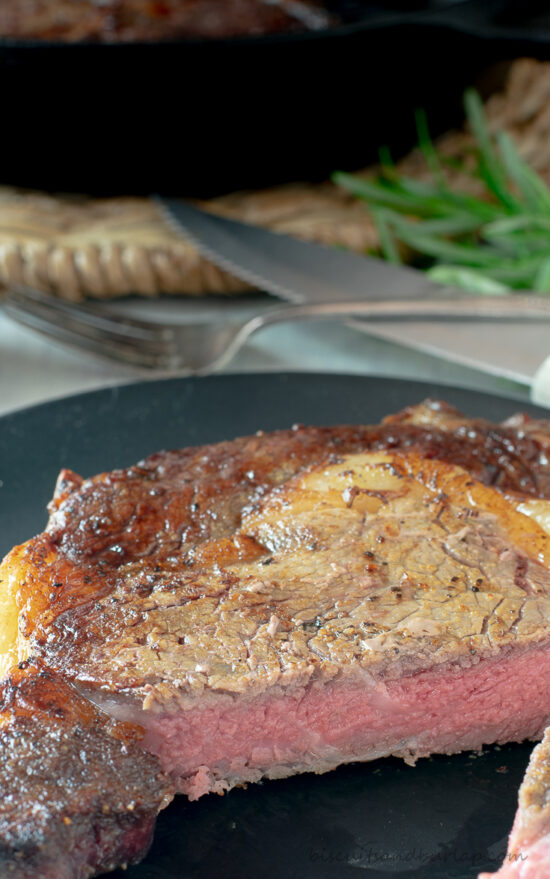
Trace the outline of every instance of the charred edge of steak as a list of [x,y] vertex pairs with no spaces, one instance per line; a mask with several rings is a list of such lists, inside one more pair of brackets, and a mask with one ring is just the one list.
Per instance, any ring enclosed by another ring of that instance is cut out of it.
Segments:
[[[381,449],[411,450],[427,458],[443,460],[465,469],[478,480],[506,491],[539,497],[550,497],[550,470],[542,425],[533,437],[523,427],[502,427],[477,419],[468,419],[450,407],[432,402],[400,413],[379,426],[301,427],[183,450],[157,453],[134,467],[97,476],[80,484],[73,474],[50,506],[49,534],[66,557],[81,561],[86,557],[113,567],[163,548],[166,553],[232,533],[238,525],[242,508],[300,471],[333,455]],[[546,425],[546,434],[550,439],[550,428]]]
[[158,761],[139,747],[141,729],[114,721],[78,694],[74,688],[53,673],[31,664],[13,673],[0,687],[0,875],[22,879],[39,876],[45,879],[82,879],[143,858],[150,845],[157,813],[172,799],[172,787],[160,770]]

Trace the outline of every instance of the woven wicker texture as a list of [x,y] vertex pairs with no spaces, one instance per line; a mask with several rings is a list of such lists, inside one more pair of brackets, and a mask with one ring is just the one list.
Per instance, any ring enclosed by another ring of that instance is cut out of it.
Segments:
[[[245,289],[243,283],[218,269],[198,254],[194,247],[177,236],[163,221],[155,205],[146,199],[117,198],[104,200],[50,196],[0,187],[0,284],[23,283],[68,299],[105,298],[134,293],[151,296],[161,293],[197,295],[208,293],[236,293]],[[297,184],[256,192],[237,193],[205,203],[209,210],[321,243],[339,244],[359,251],[377,247],[376,232],[363,206],[328,183],[319,185]],[[550,63],[523,59],[512,64],[503,89],[490,97],[485,107],[492,130],[505,129],[513,136],[523,156],[550,183]],[[468,131],[446,133],[438,142],[438,148],[447,155],[462,158],[471,152],[472,139]],[[422,158],[415,151],[400,163],[402,172],[421,178],[426,172]],[[478,185],[465,175],[455,175],[454,184],[467,191]]]
[[[485,113],[492,133],[505,130],[510,134],[524,159],[550,184],[550,62],[542,62],[531,59],[521,59],[510,65],[502,88],[491,95],[485,103]],[[466,166],[473,170],[474,164],[473,148],[474,142],[469,131],[465,129],[460,131],[450,131],[436,141],[438,152],[461,163],[466,159]],[[480,195],[484,190],[479,178],[457,172],[447,171],[450,182],[461,191]],[[416,149],[399,164],[400,169],[405,175],[421,178],[429,174],[420,152]]]
[[[236,293],[245,290],[243,282],[218,269],[198,254],[194,247],[176,235],[161,218],[155,204],[145,199],[73,200],[2,189],[0,193],[0,284],[24,283],[67,299],[105,298],[134,293],[150,296],[162,293],[198,295],[206,293]],[[211,210],[313,240],[361,249],[377,245],[369,218],[362,207],[328,184],[317,187],[303,185],[283,187],[262,192],[236,194],[208,204]]]

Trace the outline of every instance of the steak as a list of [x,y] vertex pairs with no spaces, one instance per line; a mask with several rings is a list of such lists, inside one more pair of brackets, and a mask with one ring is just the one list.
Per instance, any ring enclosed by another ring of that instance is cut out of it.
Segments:
[[0,876],[57,879],[85,879],[92,875],[141,858],[150,845],[157,813],[172,797],[173,787],[160,771],[158,761],[139,746],[140,731],[111,719],[78,694],[72,686],[48,670],[31,666],[14,671],[0,688],[0,787],[2,794],[0,813]]
[[[55,685],[57,695],[33,719],[34,729],[64,737],[70,758],[56,762],[56,749],[43,744],[48,757],[33,763],[30,745],[20,760],[6,759],[2,786],[16,792],[22,772],[32,780],[12,807],[0,802],[0,831],[15,877],[50,874],[32,858],[61,858],[61,867],[50,875],[83,877],[136,856],[144,849],[153,817],[176,789],[193,799],[252,781],[307,771],[324,772],[344,762],[396,755],[410,762],[432,753],[453,753],[485,744],[540,738],[550,718],[550,542],[543,528],[550,494],[546,424],[519,419],[504,426],[469,420],[443,404],[430,402],[406,411],[375,427],[302,428],[152,456],[134,467],[84,480],[67,470],[59,478],[47,531],[10,552],[0,572],[0,673],[7,679],[0,745],[14,755],[20,716],[10,707]],[[58,812],[18,829],[25,802],[50,800],[50,786],[61,785]],[[74,866],[68,860],[69,831],[83,840],[79,849],[88,853],[92,836],[101,841]],[[80,774],[78,735],[88,742],[93,784]],[[80,732],[63,700],[91,714]],[[122,731],[131,737],[127,760],[118,761]],[[121,787],[110,790],[107,768],[117,765]],[[125,786],[134,804],[129,827]],[[69,830],[60,828],[59,814],[70,817]],[[92,831],[105,813],[106,829]],[[110,742],[93,748],[95,736]]]
[[535,747],[523,782],[519,792],[519,806],[509,840],[507,853],[502,868],[495,874],[482,874],[479,879],[546,879],[550,874],[550,729],[547,730],[541,743]]
[[0,7],[0,35],[5,37],[73,42],[123,42],[172,40],[177,39],[221,39],[244,35],[264,34],[316,29],[336,23],[336,17],[328,13],[319,0],[221,0],[2,0]]

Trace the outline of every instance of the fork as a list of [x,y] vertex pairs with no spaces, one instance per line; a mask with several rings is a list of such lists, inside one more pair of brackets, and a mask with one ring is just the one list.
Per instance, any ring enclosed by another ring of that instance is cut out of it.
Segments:
[[149,369],[174,370],[200,375],[219,369],[228,363],[252,334],[264,328],[288,321],[356,316],[372,320],[409,320],[425,319],[448,320],[459,318],[522,320],[550,320],[550,300],[527,295],[480,297],[457,300],[358,301],[278,306],[239,323],[230,323],[225,319],[173,324],[146,321],[107,311],[100,306],[73,304],[24,286],[14,286],[5,292],[3,302],[5,313],[18,322],[66,344],[87,349],[106,358]]

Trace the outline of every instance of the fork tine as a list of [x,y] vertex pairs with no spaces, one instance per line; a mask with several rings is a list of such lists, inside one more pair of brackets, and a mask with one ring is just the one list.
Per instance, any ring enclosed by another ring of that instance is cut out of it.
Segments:
[[46,336],[57,340],[78,350],[85,349],[110,360],[121,362],[140,367],[167,369],[174,367],[174,356],[172,352],[161,348],[157,350],[142,346],[137,346],[129,340],[126,342],[106,337],[96,337],[84,334],[81,329],[74,331],[68,328],[53,324],[49,318],[43,318],[36,314],[23,309],[14,304],[6,303],[5,308],[6,313],[17,322]]
[[5,300],[13,305],[20,304],[21,308],[41,313],[46,319],[49,314],[50,319],[62,316],[79,327],[95,328],[101,332],[112,333],[115,337],[124,339],[131,338],[142,341],[165,340],[173,335],[170,327],[120,315],[111,315],[105,311],[99,311],[97,307],[72,302],[68,303],[63,300],[23,286],[13,286],[5,293]]
[[188,374],[202,374],[214,368],[226,349],[235,350],[230,344],[235,336],[239,335],[240,325],[233,327],[224,324],[205,322],[172,325],[133,320],[117,315],[103,319],[93,308],[66,303],[26,288],[6,291],[3,300],[4,312],[21,324],[73,347],[86,349],[107,358],[150,369],[176,370]]
[[107,358],[149,368],[168,369],[178,367],[185,370],[187,366],[185,354],[174,333],[166,325],[148,325],[144,323],[144,328],[151,329],[150,333],[125,332],[127,328],[121,328],[116,319],[101,322],[89,320],[90,310],[81,308],[74,313],[72,307],[64,303],[61,309],[43,302],[40,296],[21,296],[19,292],[6,291],[3,301],[5,313],[21,324],[75,347],[83,347]]

